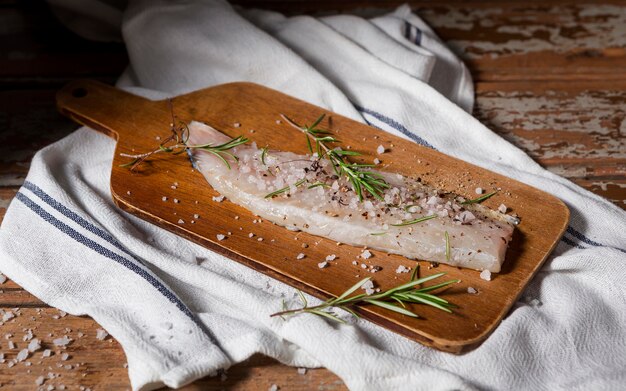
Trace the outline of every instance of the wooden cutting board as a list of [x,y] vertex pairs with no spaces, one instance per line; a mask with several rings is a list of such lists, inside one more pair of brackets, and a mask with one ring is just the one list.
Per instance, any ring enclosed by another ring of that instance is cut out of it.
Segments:
[[[458,306],[453,315],[422,305],[408,307],[421,317],[416,319],[372,306],[359,307],[358,311],[364,318],[418,342],[444,351],[459,353],[477,346],[495,329],[558,242],[568,223],[569,211],[563,202],[551,195],[519,182],[394,136],[270,89],[250,83],[230,83],[172,98],[173,109],[177,119],[187,123],[193,120],[204,122],[233,137],[244,135],[261,146],[299,153],[308,153],[303,135],[283,122],[277,123],[281,112],[300,123],[311,123],[323,113],[328,114],[320,126],[334,132],[343,143],[364,154],[362,159],[370,163],[376,156],[377,145],[384,145],[390,150],[383,155],[381,169],[420,178],[426,183],[474,199],[474,189],[479,186],[489,192],[498,187],[503,190],[483,203],[494,209],[503,202],[522,219],[516,230],[501,273],[486,281],[479,278],[479,272],[441,265],[432,270],[429,262],[419,262],[421,276],[442,272],[449,273],[444,278],[457,278],[462,280],[441,295]],[[263,273],[320,298],[335,297],[366,276],[372,276],[377,285],[384,289],[409,281],[409,274],[395,274],[398,266],[414,267],[415,261],[377,251],[365,263],[383,268],[373,275],[352,263],[363,249],[303,233],[295,233],[266,221],[262,221],[246,210],[228,201],[217,202],[212,199],[217,194],[199,172],[195,171],[184,154],[176,156],[161,153],[134,171],[119,166],[130,161],[119,154],[145,152],[155,149],[161,139],[170,135],[171,111],[169,101],[151,101],[94,81],[75,81],[58,91],[57,102],[60,112],[78,122],[108,135],[118,140],[112,166],[111,189],[114,200],[120,208]],[[338,256],[326,269],[319,269],[317,264],[331,254]],[[227,234],[227,240],[217,241],[217,234]],[[306,258],[296,261],[296,254],[305,252]],[[467,294],[467,287],[476,288],[477,294]]]

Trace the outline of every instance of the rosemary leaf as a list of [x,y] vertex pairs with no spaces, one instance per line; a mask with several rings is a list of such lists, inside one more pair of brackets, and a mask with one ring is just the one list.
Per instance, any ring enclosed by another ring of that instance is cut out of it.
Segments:
[[496,190],[496,191],[486,194],[475,199],[465,201],[460,204],[465,205],[479,203],[491,197],[497,193],[498,193],[499,190]]
[[318,182],[314,183],[309,186],[308,185],[308,189],[312,189],[318,187],[323,187],[327,188],[331,187],[327,184],[322,182]]
[[412,272],[410,277],[410,281],[415,281],[418,276],[419,269],[420,267],[418,263],[417,262]]
[[330,313],[325,311],[317,310],[310,310],[306,312],[308,312],[324,317],[325,317],[338,322],[341,323],[346,324],[346,322],[345,321]]
[[263,149],[262,147],[262,152],[260,157],[263,165],[267,165],[265,161],[266,156],[267,156],[268,149],[269,148],[265,147]]
[[431,215],[427,216],[424,216],[413,220],[405,221],[401,223],[397,224],[390,224],[393,226],[406,226],[411,225],[425,221],[436,218],[438,216],[436,215]]
[[409,316],[417,318],[419,316],[404,308],[391,304],[387,302],[369,299],[368,300],[364,300],[368,303],[390,310]]
[[331,302],[335,302],[343,300],[345,298],[354,292],[358,289],[364,284],[372,278],[370,277],[366,277],[357,283],[347,290],[341,295],[336,299],[331,301]]
[[296,291],[298,292],[300,299],[302,303],[303,307],[306,307],[308,304],[306,299],[302,292],[300,290]]
[[415,291],[418,292],[423,293],[433,291],[449,285],[454,283],[458,283],[461,281],[457,279],[458,280],[451,280],[435,285],[418,289]]
[[[271,198],[275,196],[283,193],[289,190],[291,186],[292,185],[289,185],[270,193],[264,196],[266,197],[263,198]],[[306,182],[306,179],[302,179],[293,184],[293,185],[297,187],[301,185]]]

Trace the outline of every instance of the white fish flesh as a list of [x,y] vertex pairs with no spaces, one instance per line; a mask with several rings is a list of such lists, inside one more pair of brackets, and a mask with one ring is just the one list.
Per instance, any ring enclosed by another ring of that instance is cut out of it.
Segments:
[[[477,204],[464,205],[458,195],[442,192],[421,183],[416,179],[390,173],[380,172],[390,187],[382,193],[384,201],[368,196],[361,202],[346,178],[337,176],[327,159],[320,159],[315,155],[300,155],[289,152],[269,151],[265,153],[253,143],[239,146],[229,151],[238,157],[238,161],[229,157],[230,169],[218,156],[200,149],[192,149],[192,157],[198,168],[213,188],[231,201],[244,207],[256,215],[292,230],[298,230],[355,246],[367,247],[416,259],[499,273],[514,230],[510,217]],[[227,142],[231,138],[200,122],[192,122],[189,126],[190,134],[188,145],[212,144],[217,145]],[[431,214],[437,217],[414,224],[400,225]],[[280,194],[271,197],[267,195],[284,188]]]

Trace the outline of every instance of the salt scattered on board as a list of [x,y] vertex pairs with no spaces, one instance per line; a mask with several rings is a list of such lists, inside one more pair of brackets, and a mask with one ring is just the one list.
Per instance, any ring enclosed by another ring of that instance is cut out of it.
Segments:
[[96,334],[96,338],[99,340],[103,340],[108,336],[108,332],[102,329],[97,329]]
[[326,261],[318,263],[318,268],[322,269],[328,266],[330,264]]
[[29,342],[27,349],[31,352],[34,352],[40,349],[41,349],[41,345],[39,339],[35,338]]
[[483,270],[480,274],[480,278],[487,281],[491,281],[491,272],[488,270]]
[[403,273],[407,273],[411,270],[403,265],[399,265],[395,272],[398,274]]
[[53,340],[53,344],[56,346],[64,346],[68,345],[71,341],[69,337],[65,336],[58,338]]

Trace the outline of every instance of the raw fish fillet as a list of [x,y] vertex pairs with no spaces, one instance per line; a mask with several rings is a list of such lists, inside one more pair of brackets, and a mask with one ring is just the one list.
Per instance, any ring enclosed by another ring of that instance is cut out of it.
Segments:
[[[462,198],[454,194],[445,194],[413,179],[396,174],[380,172],[391,187],[383,192],[384,202],[369,196],[361,202],[346,179],[336,175],[327,159],[318,159],[316,155],[300,155],[289,152],[268,151],[262,163],[262,151],[253,143],[239,146],[230,151],[240,160],[229,159],[230,169],[219,157],[199,149],[192,149],[192,158],[200,171],[213,188],[234,203],[241,205],[256,215],[294,231],[298,230],[355,246],[367,247],[416,259],[499,273],[514,229],[509,217],[477,204],[461,205]],[[216,145],[229,141],[229,137],[202,123],[193,122],[189,124],[190,135],[187,145],[212,144]],[[437,214],[436,218],[406,226],[393,226],[431,214]],[[450,254],[446,256],[445,232],[449,234]],[[266,195],[286,187],[287,191],[272,197]],[[308,186],[324,183],[313,188]]]

